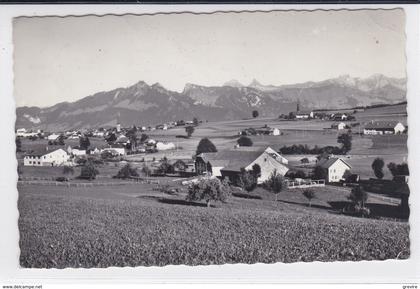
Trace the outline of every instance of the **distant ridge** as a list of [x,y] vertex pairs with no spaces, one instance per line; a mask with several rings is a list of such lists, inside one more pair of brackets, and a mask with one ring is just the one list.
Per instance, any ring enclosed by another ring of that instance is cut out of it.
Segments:
[[74,102],[62,102],[46,108],[32,107],[18,107],[16,111],[17,115],[16,127],[37,128],[48,130],[61,130],[94,127],[103,127],[116,125],[118,115],[120,115],[120,121],[124,126],[139,125],[153,125],[173,120],[199,118],[203,120],[229,120],[250,117],[252,110],[258,110],[261,117],[276,117],[280,114],[295,110],[298,98],[302,109],[340,109],[352,107],[360,107],[381,104],[392,104],[406,101],[406,79],[390,78],[380,74],[376,74],[366,78],[357,78],[346,75],[318,82],[310,82],[280,86],[264,85],[254,79],[247,87],[236,80],[231,80],[220,86],[203,86],[189,83],[185,85],[184,89],[181,93],[168,90],[158,83],[150,85],[143,81],[139,81],[131,86],[97,93]]

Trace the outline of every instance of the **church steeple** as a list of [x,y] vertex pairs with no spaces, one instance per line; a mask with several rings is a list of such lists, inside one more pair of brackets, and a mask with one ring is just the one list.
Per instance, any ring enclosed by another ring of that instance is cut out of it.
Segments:
[[299,112],[300,110],[300,101],[298,98],[297,103],[296,111]]

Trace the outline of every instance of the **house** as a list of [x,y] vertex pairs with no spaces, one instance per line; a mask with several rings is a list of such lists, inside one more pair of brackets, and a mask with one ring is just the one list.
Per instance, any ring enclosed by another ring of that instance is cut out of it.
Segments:
[[17,129],[16,132],[16,136],[21,137],[25,137],[27,132],[25,128],[19,128],[21,129]]
[[347,125],[343,122],[338,122],[340,123],[335,123],[331,125],[331,127],[332,129],[343,130],[347,128]]
[[31,152],[24,156],[24,166],[60,166],[69,164],[69,157],[67,152],[60,148],[59,149],[51,150],[47,147],[45,149]]
[[36,132],[31,131],[27,131],[25,128],[21,128],[16,130],[16,136],[19,137],[30,137],[39,136],[37,135],[41,132],[40,131]]
[[332,119],[336,121],[344,121],[348,119],[348,115],[344,113],[334,113],[336,114],[332,114]]
[[317,165],[324,169],[326,173],[326,182],[332,183],[336,182],[340,182],[343,178],[345,171],[350,170],[351,166],[341,158],[337,158],[331,157],[333,158],[328,158],[322,159],[319,161]]
[[54,133],[49,135],[48,134],[47,140],[49,140],[53,141],[57,140],[60,135]]
[[406,128],[401,122],[397,121],[371,121],[371,122],[367,124],[364,128],[363,133],[366,135],[374,135],[393,134],[403,134]]
[[114,146],[106,148],[101,149],[100,153],[101,152],[102,153],[106,151],[111,153],[114,156],[122,156],[126,154],[126,152],[124,146],[120,145],[114,145]]
[[120,144],[125,145],[131,142],[129,140],[125,135],[120,135],[116,138],[118,139],[114,142]]
[[156,144],[156,148],[158,151],[167,150],[172,150],[176,148],[174,143],[170,142],[166,143],[162,142],[157,142]]
[[314,115],[313,111],[297,111],[295,114],[296,119],[306,119],[313,118],[314,116]]
[[72,148],[73,147],[69,146],[68,145],[67,152],[70,155],[77,156],[81,156],[86,155],[86,150],[80,149],[80,147],[76,147]]
[[195,164],[197,174],[204,174],[223,178],[227,178],[232,181],[239,177],[242,169],[248,170],[252,170],[252,167],[257,163],[261,169],[261,175],[258,179],[258,183],[262,183],[268,179],[275,169],[280,175],[285,175],[289,169],[287,168],[288,160],[269,147],[264,150],[243,150],[225,151],[214,153],[203,153],[197,156]]

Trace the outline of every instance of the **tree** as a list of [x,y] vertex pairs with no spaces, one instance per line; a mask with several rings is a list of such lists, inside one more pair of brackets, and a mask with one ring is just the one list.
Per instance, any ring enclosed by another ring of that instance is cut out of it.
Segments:
[[351,190],[350,196],[349,194],[348,198],[352,203],[353,209],[354,211],[362,216],[366,216],[370,214],[370,211],[365,205],[368,199],[368,194],[360,185],[355,187]]
[[140,142],[143,143],[150,137],[147,135],[148,134],[142,133],[140,138]]
[[90,141],[88,137],[89,136],[84,135],[79,138],[79,145],[82,150],[87,150],[90,146]]
[[116,133],[111,133],[106,139],[107,143],[111,144],[114,143],[117,139],[117,138],[115,134]]
[[296,118],[296,114],[293,112],[289,112],[288,119],[295,119]]
[[252,167],[252,172],[258,179],[261,175],[261,168],[259,164],[255,163]]
[[241,172],[239,179],[239,186],[243,189],[247,191],[248,193],[252,191],[256,188],[257,184],[257,178],[255,174],[251,171],[248,171],[244,169],[242,169]]
[[303,195],[307,198],[309,203],[308,204],[310,208],[311,206],[311,202],[313,198],[314,200],[315,196],[316,198],[315,191],[311,189],[306,189],[303,191]]
[[198,126],[199,124],[199,122],[197,118],[195,117],[194,116],[193,121],[194,126]]
[[96,168],[91,160],[87,160],[81,169],[81,173],[79,178],[84,179],[92,180],[96,178],[96,176],[99,172]]
[[253,118],[257,118],[259,116],[259,112],[257,110],[253,110],[252,113]]
[[312,174],[314,179],[318,180],[325,179],[327,178],[327,174],[325,169],[318,165],[314,167]]
[[204,139],[201,139],[197,147],[196,154],[197,155],[201,154],[202,153],[213,152],[217,152],[217,150],[214,144],[207,138],[202,138]]
[[62,134],[61,133],[57,139],[57,144],[61,146],[65,145],[64,138],[65,140],[65,136]]
[[113,157],[113,155],[110,151],[106,150],[104,151],[102,151],[100,157],[101,155],[101,159],[105,160],[112,159]]
[[22,143],[20,137],[16,137],[15,141],[16,147],[16,152],[21,152],[22,150],[21,151]]
[[137,177],[139,176],[136,168],[134,168],[128,163],[120,169],[115,177],[116,178],[125,179],[133,177]]
[[191,137],[192,133],[193,135],[194,130],[195,130],[193,126],[188,126],[185,128],[186,134],[187,132],[188,137]]
[[308,164],[309,163],[309,159],[306,157],[304,158],[303,158],[300,160],[301,164]]
[[230,195],[231,191],[229,184],[225,181],[221,181],[216,178],[212,179],[202,179],[197,182],[192,184],[188,189],[187,200],[190,201],[194,201],[205,200],[207,204],[207,207],[210,207],[212,201],[216,201],[225,202]]
[[409,171],[407,163],[396,164],[392,162],[387,165],[387,166],[393,177],[400,175],[408,176],[409,175]]
[[151,169],[146,165],[145,164],[142,168],[142,172],[145,176],[149,177],[151,174]]
[[377,159],[376,157],[374,161],[373,161],[371,166],[373,170],[375,175],[378,179],[382,179],[384,176],[383,170],[384,164],[384,163],[383,159],[378,157]]
[[343,154],[346,154],[351,150],[352,146],[352,138],[351,134],[347,133],[342,133],[344,134],[340,134],[337,139],[337,143],[342,144],[342,145],[341,149]]
[[170,173],[174,173],[174,167],[171,165],[166,157],[162,158],[162,159],[158,169],[158,172],[163,175],[164,174]]
[[277,201],[277,195],[288,186],[283,176],[278,173],[277,170],[274,170],[267,181],[264,183],[264,187],[271,192],[275,194],[275,201]]
[[244,146],[249,147],[253,145],[253,143],[251,139],[249,137],[245,136],[241,136],[237,141],[238,145],[240,146]]
[[74,168],[70,166],[64,166],[63,169],[63,174],[66,175],[71,175],[69,174],[73,175],[74,173]]
[[129,149],[134,150],[136,149],[137,145],[137,136],[136,131],[137,133],[137,129],[134,125],[134,127],[127,131],[126,136],[129,140],[130,142]]

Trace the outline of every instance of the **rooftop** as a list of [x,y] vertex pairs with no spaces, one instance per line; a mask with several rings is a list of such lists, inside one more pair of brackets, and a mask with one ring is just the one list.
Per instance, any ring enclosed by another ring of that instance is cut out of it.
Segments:
[[367,129],[392,129],[399,123],[401,123],[398,121],[374,121],[367,123],[365,127]]

